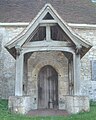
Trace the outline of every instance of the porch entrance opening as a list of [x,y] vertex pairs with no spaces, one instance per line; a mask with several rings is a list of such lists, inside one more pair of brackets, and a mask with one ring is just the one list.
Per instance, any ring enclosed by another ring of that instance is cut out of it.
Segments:
[[57,109],[58,107],[58,74],[55,69],[51,66],[49,65],[47,65],[42,68],[41,69],[38,76],[38,108],[41,109]]

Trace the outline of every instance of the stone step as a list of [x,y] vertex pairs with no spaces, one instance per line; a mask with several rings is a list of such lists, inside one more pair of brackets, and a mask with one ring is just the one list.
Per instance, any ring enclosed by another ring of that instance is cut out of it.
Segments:
[[38,110],[32,110],[27,113],[27,115],[32,116],[65,116],[69,115],[67,111],[63,110],[59,110],[49,109],[40,109]]

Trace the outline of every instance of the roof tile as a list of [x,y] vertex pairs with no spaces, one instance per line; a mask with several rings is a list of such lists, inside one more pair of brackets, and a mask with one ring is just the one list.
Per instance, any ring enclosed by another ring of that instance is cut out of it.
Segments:
[[58,13],[66,22],[75,23],[81,23],[92,24],[96,24],[96,4],[91,2],[91,0],[26,0],[0,0],[0,22],[31,22],[31,21],[38,13],[46,3],[50,3],[55,8]]

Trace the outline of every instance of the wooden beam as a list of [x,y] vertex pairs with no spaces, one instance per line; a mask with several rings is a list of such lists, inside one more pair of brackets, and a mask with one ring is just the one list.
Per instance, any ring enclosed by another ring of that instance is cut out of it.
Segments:
[[[22,54],[24,54],[30,52],[36,52],[40,51],[38,52],[45,51],[62,51],[69,52],[73,54],[74,54],[74,49],[70,47],[63,47],[65,46],[61,47],[55,46],[56,47],[50,46],[45,47],[47,46],[43,47],[45,46],[41,47],[43,46],[36,46],[38,47],[35,46],[33,47],[31,47],[27,48],[29,47],[22,48]],[[49,43],[49,42],[48,41],[48,43]]]
[[71,47],[72,45],[72,44],[67,42],[61,41],[57,40],[59,41],[47,40],[51,42],[48,42],[45,40],[42,41],[30,42],[24,45],[23,48],[28,48],[41,47]]
[[44,20],[40,21],[40,24],[54,24],[58,23],[54,20]]
[[23,83],[23,73],[24,75],[23,71],[24,59],[24,57],[22,53],[21,55],[17,55],[16,60],[16,74],[15,87],[15,96],[22,96],[23,94],[23,89],[22,91]]
[[40,26],[45,26],[46,28],[47,25],[51,26],[55,26],[57,22],[54,20],[43,20],[40,22]]
[[46,25],[49,25],[51,28],[51,26],[55,26],[57,24],[53,23],[48,24],[44,23],[45,24],[40,24],[40,26],[46,27]]
[[48,24],[46,27],[46,41],[50,41],[51,39],[51,35],[50,26]]
[[81,67],[80,60],[80,54],[76,55],[78,54],[74,54],[73,56],[73,60],[74,72],[74,95],[80,95],[81,94],[80,87],[81,87],[80,84],[80,71]]

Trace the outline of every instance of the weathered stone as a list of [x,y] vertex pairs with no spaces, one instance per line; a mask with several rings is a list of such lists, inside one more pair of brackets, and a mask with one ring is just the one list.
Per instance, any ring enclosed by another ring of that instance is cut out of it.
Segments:
[[[20,97],[14,96],[10,96],[9,99],[9,103],[8,104],[9,110],[14,112],[17,113],[25,114],[29,111],[34,108],[35,109],[37,109],[36,102],[33,98],[32,96],[20,96],[22,97],[18,96]],[[32,101],[34,103],[32,106]]]
[[[9,96],[13,96],[14,95],[15,81],[15,62],[14,58],[10,55],[4,47],[5,44],[21,32],[24,28],[22,27],[13,27],[7,28],[9,27],[2,27],[4,28],[0,28],[0,34],[2,34],[0,38],[0,59],[0,97],[2,98],[6,98],[6,100]],[[94,45],[91,49],[81,60],[81,94],[84,95],[88,95],[90,99],[95,100],[96,100],[96,81],[90,81],[92,80],[91,67],[91,62],[89,61],[96,60],[96,30],[88,29],[75,29],[73,30],[85,39]],[[37,79],[38,75],[35,74],[34,68],[38,62],[41,62],[43,59],[43,63],[40,63],[37,68],[36,67],[37,72],[38,70],[42,64],[46,65],[50,63],[51,64],[55,67],[55,62],[59,62],[57,63],[61,65],[60,66],[64,65],[63,70],[59,71],[64,75],[61,76],[61,74],[58,74],[61,78],[62,80],[65,76],[66,80],[63,81],[66,82],[67,82],[67,75],[66,77],[67,69],[68,69],[66,63],[67,59],[63,59],[64,56],[63,56],[61,52],[47,52],[47,54],[45,53],[39,54],[39,52],[34,52],[29,59],[28,70],[28,85],[30,89],[27,94],[32,96],[37,99],[37,94],[38,92],[36,87],[35,87],[37,84],[37,82],[30,83],[31,81],[35,81]],[[67,94],[67,85],[66,88],[60,90],[60,94],[59,98],[63,98],[64,97],[62,96]],[[64,99],[61,99],[59,106],[61,110],[65,108]],[[62,84],[59,86],[62,88],[65,86]],[[33,66],[31,67],[30,68],[30,63]],[[32,75],[32,74],[34,74],[33,78]],[[36,106],[35,107],[32,105],[34,109]],[[89,34],[91,31],[91,35]],[[52,59],[54,59],[53,61],[52,63]],[[76,100],[76,104],[78,103]],[[58,68],[59,70],[61,69],[59,68]],[[58,57],[55,56],[57,55]],[[82,102],[81,100],[81,102],[80,105]],[[39,56],[39,60],[38,58]],[[76,111],[78,111],[77,109]]]
[[17,27],[8,27],[10,28],[6,27],[0,27],[0,90],[1,88],[0,93],[0,97],[6,99],[10,96],[13,96],[14,95],[15,81],[15,62],[14,58],[10,55],[4,47],[5,44],[21,32],[24,28],[20,27],[19,28]]
[[70,113],[73,114],[81,112],[86,112],[84,111],[88,112],[90,110],[89,99],[88,97],[84,96],[66,96],[66,101],[65,99],[66,103],[65,101],[66,106],[66,110]]
[[[65,54],[63,54],[60,52],[34,52],[30,57],[28,60],[28,82],[27,93],[28,95],[32,95],[34,99],[35,98],[38,99],[38,87],[37,89],[38,82],[37,84],[38,80],[38,74],[40,73],[38,73],[42,67],[46,65],[50,65],[54,67],[57,70],[58,74],[58,83],[59,81],[58,88],[59,97],[58,99],[63,97],[64,94],[65,96],[68,92],[68,75],[65,74],[68,74],[68,61],[64,55]],[[59,106],[61,106],[60,109],[62,106],[62,109],[66,108],[64,107],[65,105],[62,100],[60,103],[59,101]],[[62,57],[58,57],[58,54],[62,54]],[[63,70],[62,68],[61,66],[63,66]],[[35,94],[34,92],[35,90]],[[60,74],[62,75],[59,75]]]
[[[84,111],[88,112],[90,108],[89,105],[89,98],[85,96],[64,96],[64,97],[59,99],[59,104],[60,102],[59,107],[59,109],[67,110],[68,112],[72,114],[82,112],[86,112]],[[28,112],[29,111],[34,108],[35,109],[37,109],[36,101],[34,100],[32,96],[26,96],[18,97],[14,96],[12,97],[13,96],[9,97],[9,102],[8,106],[9,104],[9,109],[14,112],[16,113],[20,113],[24,114]],[[32,106],[32,102],[34,103]]]

